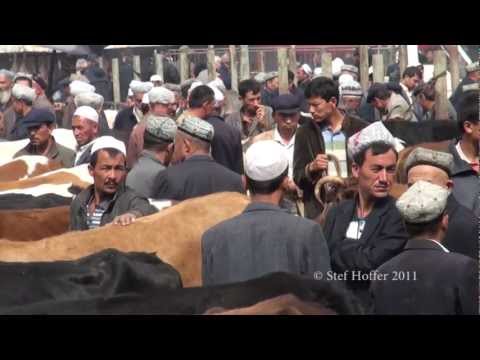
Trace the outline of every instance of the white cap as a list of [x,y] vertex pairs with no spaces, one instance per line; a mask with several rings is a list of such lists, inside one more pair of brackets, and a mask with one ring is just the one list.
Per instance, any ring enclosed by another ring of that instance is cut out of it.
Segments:
[[163,82],[162,77],[160,75],[154,74],[156,75],[152,75],[150,78],[150,82]]
[[346,83],[354,81],[354,79],[352,75],[350,74],[343,74],[339,76],[338,82],[340,86],[344,85]]
[[223,102],[225,97],[224,96],[222,93],[216,86],[212,85],[208,85],[213,91],[214,93],[215,107],[221,106],[221,102]]
[[129,86],[133,93],[147,93],[153,88],[153,84],[150,82],[143,82],[136,80],[132,80]]
[[22,84],[15,84],[12,89],[12,96],[17,99],[20,100],[26,100],[32,102],[35,100],[36,96],[35,90],[34,89]]
[[320,67],[316,67],[314,70],[314,76],[321,76],[322,72],[322,68]]
[[149,105],[150,103],[148,93],[144,93],[146,94],[143,94],[142,101],[143,104],[145,104]]
[[363,149],[362,148],[374,142],[378,141],[382,141],[389,144],[396,148],[396,143],[395,139],[389,131],[382,123],[383,122],[377,121],[366,127],[360,131],[351,136],[348,140],[348,154],[352,157]]
[[97,138],[92,146],[91,150],[91,154],[95,153],[97,151],[102,149],[111,148],[115,149],[119,151],[125,156],[126,156],[126,149],[125,144],[121,141],[118,140],[111,136],[104,136]]
[[245,173],[248,178],[257,181],[270,181],[280,176],[288,167],[289,163],[287,154],[285,148],[275,141],[273,140],[263,140],[265,141],[260,141],[253,144],[249,147],[245,155]]
[[209,87],[210,85],[214,86],[223,93],[227,92],[226,91],[226,88],[222,79],[218,77],[216,79],[212,81],[207,84]]
[[171,91],[164,87],[154,87],[153,89],[148,92],[149,102],[151,103],[170,104],[175,102],[175,96],[174,92]]
[[308,75],[312,75],[312,71],[311,67],[307,64],[303,64],[301,67],[306,74]]
[[97,111],[93,108],[89,106],[79,106],[75,111],[73,115],[74,116],[79,116],[95,122],[98,123],[99,117]]
[[341,68],[344,64],[344,62],[341,58],[337,57],[332,62],[332,75],[337,76],[341,73]]
[[83,81],[77,80],[73,80],[69,85],[71,95],[74,97],[82,93],[89,92],[95,92],[95,87]]
[[128,97],[132,97],[134,95],[132,90],[129,88],[127,94]]
[[91,92],[84,92],[74,97],[74,102],[77,107],[84,106],[89,106],[94,108],[97,109],[103,106],[104,100],[103,96],[99,94]]
[[194,81],[191,85],[188,91],[189,95],[196,87],[203,85],[205,85],[200,81]]

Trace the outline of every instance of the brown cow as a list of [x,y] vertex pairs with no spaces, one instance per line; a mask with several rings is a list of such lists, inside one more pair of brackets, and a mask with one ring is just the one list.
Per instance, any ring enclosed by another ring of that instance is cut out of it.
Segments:
[[237,193],[217,193],[184,201],[159,213],[138,219],[135,223],[125,227],[111,224],[92,230],[80,232],[73,232],[33,242],[14,242],[6,240],[0,240],[0,261],[14,262],[52,261],[59,260],[74,260],[100,251],[105,249],[114,248],[124,252],[141,252],[154,253],[163,261],[170,264],[180,272],[184,286],[188,287],[201,285],[201,237],[206,230],[222,221],[233,217],[241,213],[249,202],[247,196]]
[[209,309],[204,315],[336,315],[337,313],[333,310],[325,307],[317,303],[301,301],[299,298],[291,294],[287,294],[262,301],[249,307],[235,309],[229,310],[219,307]]
[[30,241],[39,240],[48,237],[62,234],[68,231],[69,225],[69,216],[70,206],[62,206],[45,209],[13,210],[4,211],[0,211],[0,238],[7,239],[13,241]]
[[[31,164],[32,169],[29,169],[29,165],[26,160],[28,159],[19,158],[0,166],[0,182],[5,182],[16,181],[22,179],[26,177],[32,177],[46,173],[55,170],[59,169],[62,167],[61,163],[56,161],[50,160],[45,164],[38,162]],[[38,158],[36,155],[29,158]]]
[[70,183],[74,186],[83,189],[89,186],[91,184],[84,181],[78,176],[73,173],[66,171],[62,171],[58,172],[55,172],[51,174],[42,175],[29,178],[23,180],[11,181],[0,183],[0,192],[11,190],[20,189],[25,189],[34,187],[46,184],[51,185],[55,185],[66,184]]

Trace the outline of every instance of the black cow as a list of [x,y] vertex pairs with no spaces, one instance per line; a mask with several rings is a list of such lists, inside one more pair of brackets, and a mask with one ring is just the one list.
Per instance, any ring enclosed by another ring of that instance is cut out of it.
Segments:
[[436,142],[453,139],[461,135],[456,122],[441,120],[431,120],[419,122],[402,121],[398,120],[399,121],[388,121],[384,122],[385,127],[389,130],[392,135],[406,142],[406,146],[410,146],[426,142]]

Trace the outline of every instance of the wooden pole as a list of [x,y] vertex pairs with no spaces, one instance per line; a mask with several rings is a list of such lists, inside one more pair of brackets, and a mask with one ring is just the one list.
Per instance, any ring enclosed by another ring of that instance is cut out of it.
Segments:
[[457,45],[447,45],[450,56],[450,62],[449,69],[451,77],[452,87],[452,91],[455,91],[460,81],[459,64],[459,54]]
[[137,80],[141,81],[141,60],[139,55],[135,55],[133,58],[133,65],[134,75],[134,79]]
[[327,52],[321,54],[321,60],[322,76],[330,78],[333,78],[332,71],[332,54]]
[[155,64],[156,74],[160,76],[161,78],[162,83],[164,82],[163,65],[163,54],[158,54],[157,50],[154,51]]
[[[435,85],[435,103],[434,107],[436,120],[448,120],[448,109],[447,88],[447,84],[446,75],[445,75],[438,78]],[[434,77],[441,73],[447,70],[447,61],[445,53],[440,50],[434,51]]]
[[279,94],[286,94],[289,92],[288,85],[288,59],[287,48],[278,48],[277,51],[278,63],[279,85]]
[[383,61],[384,59],[382,54],[374,54],[372,58],[373,66],[373,81],[377,83],[383,83],[385,79],[384,76],[384,63]]
[[407,49],[406,45],[400,45],[399,54],[399,59],[400,77],[401,80],[403,73],[407,67],[408,65],[408,56]]
[[259,72],[265,72],[265,55],[264,51],[260,51],[258,52],[259,66]]
[[250,78],[250,69],[249,58],[248,45],[240,45],[240,81],[245,80]]
[[238,69],[237,65],[238,65],[236,53],[236,49],[235,45],[231,45],[229,46],[230,58],[230,62],[231,82],[232,90],[236,92],[238,92]]
[[212,81],[216,79],[217,75],[216,76],[215,61],[215,54],[214,45],[210,45],[208,46],[207,55],[208,75],[209,82],[210,81]]
[[183,45],[185,46],[183,46],[179,48],[180,56],[180,74],[181,82],[183,82],[189,78],[189,62],[188,58],[189,50],[188,46]]
[[[292,74],[295,74],[294,78],[294,82],[295,86],[297,86],[297,82],[298,80],[296,75],[297,63],[296,54],[296,50],[295,45],[291,45],[291,46],[288,50],[288,69],[294,73]],[[288,74],[287,72],[287,76],[288,78]]]
[[113,58],[112,61],[112,73],[113,91],[113,95],[115,106],[116,107],[123,99],[120,98],[120,90],[119,69],[119,61],[117,58]]
[[368,90],[369,80],[369,72],[368,45],[361,45],[360,48],[360,83],[363,91],[365,92]]

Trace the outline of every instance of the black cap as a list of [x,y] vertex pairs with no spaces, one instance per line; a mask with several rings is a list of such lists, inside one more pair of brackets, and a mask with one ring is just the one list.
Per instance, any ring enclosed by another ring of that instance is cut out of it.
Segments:
[[276,112],[286,114],[292,114],[300,112],[300,105],[299,98],[292,94],[283,94],[274,98],[272,104],[273,110]]
[[43,109],[37,109],[33,108],[27,115],[23,120],[22,122],[26,128],[32,127],[39,126],[45,123],[47,124],[51,124],[55,122],[55,116],[51,111]]

